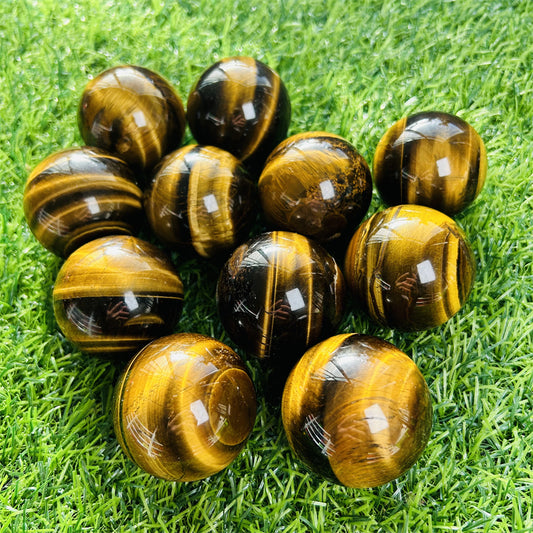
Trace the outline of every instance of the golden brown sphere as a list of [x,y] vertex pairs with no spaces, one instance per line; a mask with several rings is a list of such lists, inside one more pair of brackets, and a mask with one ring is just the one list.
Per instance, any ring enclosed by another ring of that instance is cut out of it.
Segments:
[[340,334],[325,340],[307,351],[292,371],[285,386],[282,402],[282,420],[289,442],[297,457],[311,470],[334,482],[350,487],[362,488],[382,485],[402,475],[415,463],[422,453],[429,439],[432,423],[431,397],[424,378],[415,364],[409,357],[390,343],[371,336],[355,334]]
[[481,138],[471,125],[458,117],[447,113],[437,112],[422,112],[403,118],[394,124],[384,135],[377,146],[374,158],[373,171],[377,190],[387,205],[412,204],[428,206],[443,212],[451,216],[463,210],[475,200],[484,185],[487,169],[487,158],[485,146]]
[[141,174],[147,172],[166,154],[178,147],[182,140],[186,123],[184,108],[179,97],[169,83],[156,73],[138,66],[125,65],[112,68],[103,72],[88,83],[83,92],[78,113],[78,121],[80,132],[86,144],[98,147],[117,155]]
[[363,218],[369,207],[372,194],[372,184],[369,167],[364,159],[351,144],[341,137],[330,133],[322,132],[307,132],[294,135],[279,144],[269,156],[258,182],[259,195],[263,211],[267,220],[274,228],[297,232],[321,242],[327,241],[340,237],[345,231],[357,226]]
[[157,339],[140,351],[127,366],[117,384],[114,399],[114,427],[121,447],[134,463],[150,474],[163,479],[177,481],[192,481],[209,477],[227,467],[237,456],[244,446],[254,424],[256,413],[256,402],[254,386],[239,356],[227,346],[214,339],[200,334],[180,333]]
[[32,171],[27,180],[24,193],[23,204],[25,216],[32,233],[43,246],[60,257],[66,257],[75,249],[87,242],[106,235],[134,235],[143,221],[142,192],[136,184],[133,174],[124,161],[97,148],[82,147],[65,150],[48,156]]
[[415,205],[403,205],[389,208],[375,214],[361,224],[352,237],[346,253],[344,270],[346,282],[353,293],[357,302],[376,321],[387,327],[413,331],[433,328],[444,323],[461,309],[471,290],[475,276],[475,265],[474,256],[463,232],[453,219],[438,211],[427,207]]
[[215,147],[194,145],[190,145],[181,148],[168,155],[158,167],[146,196],[144,203],[149,224],[157,237],[164,243],[169,246],[194,250],[201,257],[210,258],[233,250],[246,236],[257,214],[256,187],[246,176],[237,159],[228,152]]
[[111,236],[100,238],[85,244],[76,250],[68,257],[58,273],[53,291],[54,312],[59,327],[67,339],[85,353],[108,357],[121,357],[131,355],[153,339],[171,333],[181,314],[183,303],[183,284],[169,258],[155,246],[136,237],[122,236]]

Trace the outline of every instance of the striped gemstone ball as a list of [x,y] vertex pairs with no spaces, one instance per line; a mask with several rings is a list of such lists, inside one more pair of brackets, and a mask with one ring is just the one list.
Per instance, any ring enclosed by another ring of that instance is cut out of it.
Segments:
[[320,242],[328,241],[339,237],[361,222],[369,207],[372,194],[372,184],[369,167],[365,160],[349,142],[337,135],[325,132],[307,132],[294,135],[279,144],[270,155],[260,176],[258,184],[260,201],[266,218],[273,228],[292,231],[306,235]]
[[114,399],[114,427],[120,445],[129,458],[149,474],[163,479],[182,482],[199,480],[220,472],[234,460],[243,448],[254,425],[256,413],[256,399],[254,386],[241,359],[233,350],[218,340],[200,334],[180,333],[155,340],[142,349],[128,364],[116,385]]
[[292,232],[276,231],[262,234],[237,248],[222,269],[217,286],[217,299],[219,315],[225,329],[234,342],[249,353],[262,359],[268,359],[274,367],[279,363],[286,363],[290,368],[308,347],[331,334],[341,320],[344,300],[344,278],[334,259],[320,246],[306,237]]
[[282,421],[291,447],[297,456],[309,469],[335,483],[356,488],[367,488],[379,486],[399,477],[412,467],[424,450],[430,436],[432,424],[432,410],[430,393],[424,378],[415,363],[404,353],[391,344],[372,336],[349,333],[334,336],[309,349],[291,372],[284,389],[282,401]]
[[381,197],[388,205],[411,204],[424,205],[441,211],[451,216],[460,212],[473,202],[480,192],[484,184],[487,170],[487,158],[485,146],[481,138],[471,125],[456,116],[440,112],[423,112],[403,118],[394,124],[385,134],[376,148],[373,165],[373,171],[376,187]]
[[183,303],[183,284],[169,259],[156,247],[138,238],[127,236],[101,237],[80,247],[68,257],[59,271],[53,291],[53,303],[56,320],[65,337],[83,352],[106,357],[118,357],[129,356],[155,338],[171,333],[181,314]]
[[83,91],[78,112],[78,123],[81,135],[86,144],[99,147],[115,154],[126,161],[137,173],[143,174],[151,170],[156,163],[166,154],[177,148],[182,142],[186,124],[185,113],[181,100],[169,83],[156,73],[138,66],[126,65],[115,67],[105,71],[89,82]]
[[216,146],[232,153],[249,168],[256,170],[261,167],[269,154],[286,136],[290,121],[291,109],[288,93],[279,75],[262,62],[249,57],[231,57],[219,61],[210,67],[202,74],[189,95],[187,106],[187,118],[192,134],[199,144]]
[[145,207],[148,220],[155,235],[164,243],[173,247],[192,248],[202,257],[210,258],[232,250],[245,239],[252,223],[257,215],[256,202],[256,185],[247,178],[237,159],[228,152],[214,147],[190,145],[177,150],[165,158],[153,179],[145,200]]
[[24,192],[23,205],[26,219],[32,232],[40,243],[50,251],[59,256],[66,257],[74,250],[87,242],[106,235],[135,234],[139,228],[143,219],[142,192],[136,184],[132,173],[126,163],[114,156],[97,148],[83,147],[61,151],[46,158],[32,171],[27,180]]
[[475,276],[475,265],[474,256],[463,232],[451,218],[436,210],[424,206],[404,205],[389,208],[376,214],[362,223],[352,237],[346,253],[344,271],[348,287],[352,290],[356,300],[369,314],[375,320],[385,326],[402,330],[425,330],[441,325],[458,312],[469,295]]

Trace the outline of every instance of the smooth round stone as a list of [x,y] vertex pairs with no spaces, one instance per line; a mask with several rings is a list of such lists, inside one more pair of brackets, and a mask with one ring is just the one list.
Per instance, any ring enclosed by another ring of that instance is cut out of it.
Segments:
[[331,337],[308,350],[292,371],[285,386],[282,402],[282,421],[291,447],[298,458],[312,471],[335,483],[356,488],[367,488],[379,486],[399,477],[415,464],[425,448],[430,436],[432,424],[432,409],[429,389],[417,366],[408,356],[391,344],[375,337],[350,333]]
[[101,238],[90,242],[75,250],[65,261],[58,274],[53,291],[53,303],[55,316],[60,329],[66,338],[85,353],[109,357],[122,357],[131,355],[153,339],[171,333],[181,314],[183,303],[183,284],[169,259],[156,247],[136,237],[115,236]]
[[217,302],[220,319],[231,339],[246,352],[261,359],[267,359],[274,367],[279,363],[290,366],[313,344],[332,333],[341,320],[344,300],[344,282],[342,274],[334,259],[320,246],[304,236],[295,233],[279,231],[262,234],[237,248],[222,269],[217,286]]
[[237,159],[228,152],[215,147],[191,145],[177,150],[165,158],[154,177],[146,197],[145,206],[148,220],[155,235],[165,244],[174,247],[191,248],[202,257],[209,258],[231,251],[247,237],[250,227],[257,215],[256,188],[255,184],[248,180]]
[[422,330],[441,325],[458,312],[468,297],[475,278],[475,263],[474,256],[463,232],[451,218],[440,212],[424,206],[404,205],[389,208],[376,214],[361,224],[351,239],[346,255],[344,269],[347,285],[352,291],[358,304],[362,306],[374,320],[385,326],[402,330]]
[[414,204],[428,206],[452,216],[460,212],[473,202],[480,192],[484,184],[487,170],[487,158],[485,146],[481,138],[471,125],[456,116],[440,112],[422,112],[401,119],[390,128],[379,142],[374,155],[373,171],[376,188],[387,205]]
[[189,94],[187,106],[187,118],[191,132],[199,144],[216,146],[230,152],[250,168],[257,169],[261,167],[269,154],[286,136],[290,121],[291,109],[288,93],[279,75],[264,63],[249,57],[230,57],[217,62],[204,71]]
[[324,132],[307,132],[291,136],[276,147],[269,157],[258,182],[260,199],[264,215],[270,225],[275,228],[297,232],[323,242],[340,237],[345,231],[358,225],[368,210],[372,194],[372,182],[369,167],[364,159],[351,144],[339,136]]
[[83,92],[78,111],[78,122],[81,135],[86,144],[99,147],[117,155],[125,161],[137,172],[145,174],[166,154],[177,148],[182,142],[186,124],[185,112],[181,100],[169,83],[156,73],[145,68],[129,65],[113,67],[101,73],[87,84]]
[[129,458],[141,468],[153,476],[172,481],[194,481],[214,475],[228,466],[243,448],[255,422],[256,410],[255,389],[243,363],[237,354],[221,342],[207,336],[190,333],[180,333],[154,340],[139,352],[126,367],[116,386],[114,398],[114,427],[120,445]]
[[137,233],[143,219],[142,192],[136,184],[133,174],[124,161],[97,148],[81,147],[66,150],[50,155],[37,165],[27,179],[23,199],[23,206],[26,219],[33,234],[44,247],[60,257],[66,257],[74,250],[87,242],[106,235],[133,235]]

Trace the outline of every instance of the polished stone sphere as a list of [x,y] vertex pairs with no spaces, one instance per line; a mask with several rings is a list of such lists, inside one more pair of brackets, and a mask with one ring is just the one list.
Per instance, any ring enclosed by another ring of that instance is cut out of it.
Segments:
[[243,448],[255,422],[256,410],[256,399],[254,386],[240,357],[222,342],[200,334],[178,333],[155,340],[142,349],[128,364],[116,385],[114,399],[114,427],[120,445],[129,458],[141,468],[153,476],[172,481],[194,481],[214,475],[228,466]]
[[334,259],[320,246],[304,236],[290,232],[277,231],[265,233],[254,238],[237,248],[222,269],[217,286],[217,302],[220,319],[231,339],[246,352],[261,359],[268,359],[274,366],[281,362],[291,365],[313,344],[332,333],[341,320],[344,300],[344,282],[342,274]]
[[156,174],[146,195],[145,206],[148,220],[155,235],[168,246],[195,250],[197,254],[205,258],[209,258],[231,251],[247,237],[251,226],[257,215],[256,185],[247,178],[237,159],[228,152],[214,147],[190,145],[175,151],[164,159]]
[[115,154],[125,161],[138,173],[145,174],[166,154],[177,148],[182,142],[186,124],[185,112],[181,100],[169,83],[156,73],[138,66],[124,65],[104,71],[86,85],[81,98],[78,114],[78,122],[81,135],[87,145],[99,147]]
[[137,233],[143,219],[142,192],[135,182],[134,176],[126,163],[114,156],[97,148],[83,147],[65,150],[49,156],[36,166],[27,179],[23,199],[23,206],[26,219],[33,234],[44,247],[60,257],[66,257],[74,250],[85,243],[105,235],[132,235]]
[[65,261],[58,274],[53,291],[53,303],[55,316],[59,327],[65,337],[83,352],[106,357],[123,357],[130,356],[153,339],[171,333],[181,314],[183,303],[183,284],[173,265],[164,253],[154,246],[136,237],[123,236],[101,237],[85,244],[73,252]]
[[291,136],[276,147],[269,157],[258,182],[259,194],[263,212],[267,221],[273,228],[297,232],[323,242],[337,238],[360,223],[369,208],[372,194],[372,182],[369,167],[364,159],[349,142],[334,134],[323,132],[307,132]]
[[451,216],[455,215],[471,204],[481,191],[485,181],[487,169],[487,158],[485,146],[481,138],[471,125],[456,116],[440,112],[422,112],[401,119],[388,130],[378,144],[374,156],[373,171],[376,188],[387,205],[411,204],[424,205],[441,211]]
[[262,62],[249,57],[230,57],[217,62],[204,71],[189,94],[187,106],[187,118],[192,134],[199,144],[216,146],[232,153],[249,168],[256,169],[260,168],[273,148],[286,137],[290,121],[291,109],[288,93],[279,75]]
[[352,291],[358,304],[369,313],[373,319],[385,326],[402,330],[423,330],[441,325],[458,312],[469,295],[475,276],[475,263],[474,256],[463,232],[451,218],[440,212],[424,206],[404,205],[389,208],[376,214],[361,224],[351,239],[346,255],[344,271],[347,284]]
[[399,477],[412,467],[424,450],[429,439],[432,425],[432,410],[430,393],[424,378],[416,365],[408,356],[391,344],[372,336],[348,333],[334,336],[310,348],[293,369],[285,386],[282,402],[282,420],[289,443],[295,454],[309,469],[329,480],[348,487],[367,488],[379,486]]

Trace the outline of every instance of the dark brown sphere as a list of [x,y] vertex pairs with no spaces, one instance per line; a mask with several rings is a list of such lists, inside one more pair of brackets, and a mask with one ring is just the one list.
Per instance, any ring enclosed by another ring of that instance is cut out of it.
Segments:
[[255,422],[256,402],[254,386],[240,357],[223,343],[207,336],[190,333],[180,333],[154,340],[139,352],[130,362],[119,379],[115,389],[114,404],[114,427],[120,445],[129,458],[149,474],[163,479],[175,481],[195,481],[215,474],[228,466],[243,448]]
[[167,256],[154,246],[136,237],[115,236],[100,238],[85,244],[73,252],[65,261],[58,274],[53,291],[54,312],[59,327],[67,339],[85,353],[108,357],[122,357],[131,355],[153,339],[171,333],[181,314],[183,303],[183,283]]
[[323,242],[340,237],[346,230],[350,230],[359,224],[368,210],[372,194],[372,182],[369,168],[365,160],[350,143],[336,135],[323,132],[308,132],[291,136],[276,147],[269,157],[258,182],[260,201],[266,218],[273,228],[297,232]]
[[473,202],[480,192],[484,184],[487,170],[487,157],[484,144],[480,136],[468,123],[456,116],[440,112],[422,112],[401,119],[390,128],[379,142],[374,156],[373,171],[376,188],[387,205],[414,204],[428,206],[443,212],[451,216],[461,211]]
[[148,220],[155,235],[165,244],[175,247],[193,248],[200,256],[207,258],[231,251],[245,239],[257,214],[256,187],[246,176],[235,157],[226,151],[213,147],[190,145],[177,150],[165,158],[158,170],[146,195],[145,207]]
[[186,124],[185,114],[181,100],[169,83],[156,73],[142,67],[128,65],[115,67],[105,71],[89,82],[83,91],[78,114],[78,121],[80,132],[86,144],[98,147],[118,155],[134,169],[142,174],[150,170],[166,154],[175,149],[181,144]]
[[199,144],[216,146],[230,152],[248,167],[256,170],[260,169],[269,154],[277,144],[286,137],[290,121],[291,109],[288,93],[279,75],[266,65],[250,57],[230,57],[217,62],[211,66],[202,74],[189,95],[187,106],[187,118],[192,134]]
[[427,384],[415,363],[405,354],[390,343],[371,336],[355,334],[342,334],[330,338],[309,349],[291,372],[284,389],[282,404],[282,418],[285,431],[294,453],[308,468],[329,480],[349,487],[362,488],[376,487],[399,477],[415,464],[425,448],[430,436],[432,424],[431,398]]
[[106,235],[132,235],[137,232],[143,219],[142,192],[136,184],[132,173],[126,163],[114,156],[97,148],[83,147],[61,151],[46,158],[32,171],[27,180],[24,192],[23,205],[26,219],[32,232],[40,243],[50,251],[59,256],[66,257],[74,250],[87,242]]
[[463,232],[451,218],[436,210],[424,206],[407,205],[389,208],[376,214],[361,224],[351,239],[345,258],[345,273],[347,285],[352,291],[357,301],[370,315],[373,319],[385,326],[402,330],[423,330],[441,325],[459,311],[470,293],[475,277],[475,263],[473,254]]
[[342,274],[334,259],[320,246],[304,236],[290,232],[277,231],[263,234],[238,247],[222,269],[217,286],[217,300],[219,315],[224,327],[233,341],[249,353],[262,359],[267,359],[275,367],[279,362],[292,364],[313,344],[332,333],[341,320],[344,300],[344,282]]

